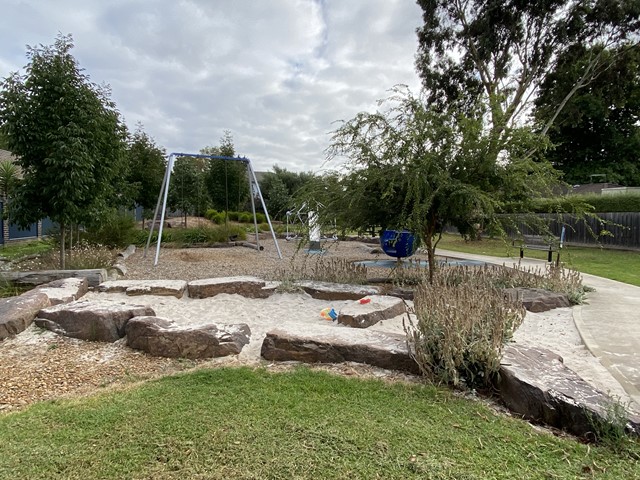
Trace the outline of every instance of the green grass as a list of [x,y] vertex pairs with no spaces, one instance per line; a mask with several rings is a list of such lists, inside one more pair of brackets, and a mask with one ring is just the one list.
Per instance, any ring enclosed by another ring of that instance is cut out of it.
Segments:
[[571,439],[558,438],[536,430],[526,423],[497,414],[480,402],[457,398],[449,391],[423,385],[387,384],[381,381],[348,379],[302,368],[274,375],[263,370],[222,368],[162,378],[125,391],[107,393],[89,398],[41,403],[20,412],[0,416],[0,479],[82,479],[105,478],[152,479],[300,479],[304,478],[383,479],[449,479],[640,478],[640,444],[631,441],[623,454],[601,447],[588,446]]
[[[599,248],[565,246],[561,253],[561,260],[567,267],[585,273],[591,274],[634,285],[640,287],[640,252],[634,251],[611,250]],[[468,253],[503,257],[512,256],[519,257],[519,247],[514,247],[500,239],[485,239],[475,242],[465,242],[460,236],[446,234],[438,244],[438,248]],[[530,258],[547,259],[547,253],[543,251],[525,250],[525,256]]]
[[23,257],[27,255],[44,253],[53,250],[53,245],[49,242],[39,241],[29,241],[12,243],[0,246],[0,256],[6,259],[13,260]]

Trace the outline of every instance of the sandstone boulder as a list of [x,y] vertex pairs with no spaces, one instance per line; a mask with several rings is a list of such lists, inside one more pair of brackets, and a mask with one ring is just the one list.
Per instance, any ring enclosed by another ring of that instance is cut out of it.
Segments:
[[119,257],[125,260],[130,256],[134,254],[136,250],[136,249],[135,245],[129,245],[126,249],[118,253],[118,257]]
[[146,295],[169,296],[174,296],[181,299],[187,287],[187,282],[182,280],[113,280],[104,282],[97,287],[97,291],[108,293],[123,292],[131,296]]
[[[504,351],[499,374],[499,386],[501,397],[509,409],[531,420],[562,429],[582,437],[592,430],[593,418],[607,422],[607,410],[615,401],[588,384],[574,372],[564,365],[561,357],[549,350],[515,345],[510,345]],[[631,415],[628,422],[628,429],[640,435],[640,418],[636,415]]]
[[319,327],[310,325],[303,334],[297,334],[278,329],[267,332],[261,350],[262,357],[268,360],[281,361],[298,361],[308,363],[338,363],[350,361],[367,364],[387,369],[407,372],[415,374],[419,374],[419,368],[411,356],[404,335],[388,333],[359,329],[339,328],[327,326]]
[[536,313],[543,312],[557,308],[570,307],[571,305],[567,295],[560,293],[552,292],[544,289],[516,287],[516,288],[503,289],[505,294],[509,299],[520,299],[526,310]]
[[365,298],[371,301],[363,305],[357,302],[349,304],[341,309],[337,319],[338,323],[350,326],[356,328],[366,328],[377,323],[382,320],[391,319],[406,312],[404,301],[396,297],[380,295],[372,295]]
[[338,301],[343,300],[358,300],[367,296],[380,294],[380,289],[376,287],[334,283],[314,281],[302,281],[297,283],[307,294],[317,299]]
[[188,292],[190,297],[199,299],[212,297],[222,293],[231,294],[237,294],[249,298],[266,298],[273,293],[273,288],[269,288],[264,280],[255,277],[247,276],[238,276],[234,277],[227,277],[204,279],[192,281],[188,283]]
[[120,304],[104,302],[77,301],[69,304],[64,304],[42,309],[38,312],[35,323],[42,328],[46,328],[59,334],[84,340],[109,342],[113,342],[124,336],[126,324],[132,317],[154,315],[156,314],[150,306]]
[[197,359],[217,357],[239,354],[244,346],[249,343],[251,331],[246,324],[229,325],[209,324],[190,326],[177,326],[173,321],[153,316],[131,318],[126,327],[127,344],[132,348],[144,351],[152,355],[165,357]]
[[76,278],[69,278],[57,280],[38,286],[35,290],[45,293],[49,298],[51,306],[71,302],[77,300],[86,294],[88,290],[88,279],[81,277]]
[[50,302],[49,298],[45,292],[35,290],[31,290],[19,296],[2,299],[0,299],[0,340],[19,333],[25,330],[33,321],[37,314],[41,309],[49,306]]

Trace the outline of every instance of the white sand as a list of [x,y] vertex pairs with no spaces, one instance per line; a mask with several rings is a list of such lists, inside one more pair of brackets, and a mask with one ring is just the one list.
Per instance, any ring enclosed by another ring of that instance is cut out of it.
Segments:
[[[282,328],[293,333],[302,334],[309,328],[350,328],[323,319],[320,315],[322,308],[331,307],[337,311],[354,301],[330,301],[314,299],[303,293],[273,295],[267,299],[251,299],[236,295],[223,294],[207,299],[177,298],[147,295],[138,297],[127,296],[123,293],[102,293],[90,292],[83,298],[88,300],[97,299],[134,304],[150,305],[159,317],[170,319],[180,324],[219,323],[225,324],[246,323],[251,329],[251,342],[236,359],[220,359],[221,364],[227,361],[246,363],[259,362],[261,345],[267,331],[276,328]],[[546,348],[560,355],[566,366],[574,371],[587,382],[636,411],[640,411],[616,380],[585,347],[574,324],[571,308],[563,308],[541,313],[527,313],[524,323],[514,335],[514,341],[519,344]],[[404,334],[402,315],[382,322],[368,328],[374,330]]]

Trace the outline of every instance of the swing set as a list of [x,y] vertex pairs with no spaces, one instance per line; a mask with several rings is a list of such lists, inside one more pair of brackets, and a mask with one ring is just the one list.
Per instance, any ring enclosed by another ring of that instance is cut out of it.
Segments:
[[[150,229],[149,234],[144,253],[145,258],[150,245],[155,225],[159,225],[157,244],[154,262],[154,266],[158,265],[161,240],[165,217],[171,174],[176,158],[181,157],[189,157],[202,158],[210,160],[239,161],[246,165],[249,185],[251,203],[255,232],[255,238],[257,250],[262,251],[259,241],[259,232],[255,206],[255,201],[254,197],[258,196],[261,202],[279,258],[282,259],[282,255],[277,240],[254,170],[249,159],[245,157],[236,157],[183,153],[171,153],[168,158],[167,166],[155,209],[153,222]],[[161,203],[162,205],[160,221],[158,222],[158,215]],[[226,198],[228,206],[228,191],[226,191]],[[225,177],[225,188],[227,185],[227,180]]]

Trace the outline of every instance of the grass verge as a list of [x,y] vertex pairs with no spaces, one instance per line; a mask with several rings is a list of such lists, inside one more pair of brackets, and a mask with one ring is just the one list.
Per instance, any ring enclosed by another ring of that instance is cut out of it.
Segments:
[[12,243],[0,246],[0,257],[10,260],[14,260],[29,255],[46,253],[54,249],[52,242],[39,241],[29,241]]
[[451,392],[429,386],[343,378],[303,368],[275,374],[262,370],[222,368],[166,377],[127,391],[111,392],[89,398],[40,403],[24,411],[0,416],[0,478],[31,479],[153,478],[158,479],[382,478],[461,479],[561,478],[639,478],[637,458],[640,448],[636,441],[624,454],[536,431],[527,423],[498,415],[481,403],[455,397]]
[[[640,287],[640,253],[635,251],[611,250],[593,247],[585,247],[565,246],[561,253],[561,261],[569,268],[585,273],[591,274],[634,285]],[[467,242],[458,235],[444,234],[437,248],[467,253],[500,257],[519,256],[519,247],[514,247],[500,239],[485,239],[475,242]],[[528,258],[546,259],[547,253],[542,251],[528,250],[524,252]]]

